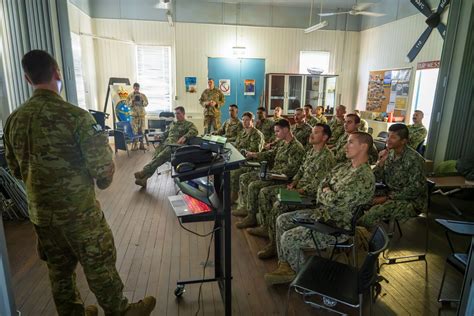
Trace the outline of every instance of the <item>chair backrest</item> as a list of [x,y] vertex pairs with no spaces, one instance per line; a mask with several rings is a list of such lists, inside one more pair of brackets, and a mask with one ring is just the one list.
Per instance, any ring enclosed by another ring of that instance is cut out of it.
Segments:
[[126,121],[118,121],[120,122],[116,122],[116,129],[123,132],[126,137],[131,139],[135,137],[136,136],[133,132],[130,122]]
[[424,140],[418,144],[416,150],[421,156],[425,156],[424,155],[426,149],[425,142]]
[[382,131],[376,136],[379,138],[386,138],[384,139],[388,138],[388,132],[384,131]]
[[378,257],[383,251],[387,249],[389,240],[388,236],[382,227],[378,226],[374,232],[369,242],[369,251],[358,273],[358,281],[359,293],[363,293],[369,289],[372,284],[376,281],[377,275]]

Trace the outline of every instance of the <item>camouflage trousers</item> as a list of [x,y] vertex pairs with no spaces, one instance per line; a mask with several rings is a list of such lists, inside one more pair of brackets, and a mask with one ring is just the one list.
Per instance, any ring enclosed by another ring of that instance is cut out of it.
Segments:
[[249,172],[253,169],[250,167],[241,167],[241,168],[234,170],[230,171],[231,191],[233,193],[238,193],[239,191],[239,180],[241,175],[245,173]]
[[[275,185],[272,185],[261,189],[258,195],[258,211],[261,217],[261,224],[268,228],[270,225],[273,226],[275,225],[271,223],[271,221],[274,203],[278,203],[277,200],[277,196],[279,192],[280,188],[286,188],[286,184],[279,184]],[[269,237],[273,240],[272,236]]]
[[403,220],[418,215],[412,202],[404,200],[389,200],[384,203],[372,206],[369,210],[365,212],[363,216],[358,220],[358,225],[370,228],[374,226],[379,222],[385,220],[389,220],[394,219],[399,220]]
[[57,311],[60,316],[84,315],[84,303],[77,288],[75,271],[78,261],[82,266],[90,289],[95,295],[100,306],[104,309],[105,315],[122,315],[128,304],[127,298],[122,295],[124,286],[116,269],[116,251],[112,233],[101,210],[91,212],[82,218],[71,223],[54,226],[34,226],[38,237],[38,251],[40,258],[47,263],[53,296]]
[[[295,215],[308,217],[316,220],[321,217],[320,209],[304,209],[283,214],[278,217],[276,223],[276,242],[279,261],[286,262],[290,265],[293,271],[297,272],[305,260],[304,255],[302,250],[306,248],[316,249],[315,246],[312,235],[311,230],[293,223],[292,219]],[[335,239],[331,236],[315,232],[313,232],[314,238],[316,240],[318,249],[323,249],[334,243]]]
[[262,188],[274,185],[281,183],[281,181],[270,180],[266,181],[260,180],[259,176],[257,171],[253,171],[242,174],[239,179],[239,207],[247,210],[251,214],[256,214],[258,211],[258,197],[259,193]]
[[148,164],[143,167],[143,171],[147,177],[151,177],[158,168],[159,167],[163,164],[171,159],[171,149],[169,146],[165,146],[165,144],[161,145],[155,149],[154,155],[152,159]]
[[212,133],[210,132],[217,131],[221,126],[220,115],[216,116],[214,116],[206,115],[204,118],[204,132],[207,134]]
[[[133,132],[136,135],[141,134],[143,135],[145,123],[145,116],[131,116],[131,124]],[[140,137],[140,142],[143,143],[143,139],[141,138]]]

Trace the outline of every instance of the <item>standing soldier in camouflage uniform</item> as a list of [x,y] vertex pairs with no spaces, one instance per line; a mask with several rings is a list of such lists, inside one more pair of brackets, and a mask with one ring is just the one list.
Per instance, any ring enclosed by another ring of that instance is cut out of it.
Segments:
[[370,228],[380,221],[393,219],[402,220],[416,215],[426,210],[427,206],[427,189],[426,180],[424,172],[424,159],[413,149],[407,145],[409,135],[407,127],[403,124],[395,124],[390,126],[387,142],[387,148],[379,153],[379,160],[373,171],[375,175],[377,182],[382,182],[386,185],[386,189],[378,192],[372,202],[373,206],[359,219],[359,223],[363,226]]
[[24,181],[27,193],[30,219],[34,226],[38,240],[38,251],[40,258],[47,263],[52,292],[57,312],[60,316],[81,315],[97,315],[99,309],[94,305],[85,308],[76,285],[75,270],[78,263],[82,265],[88,284],[106,315],[149,315],[157,302],[154,297],[148,297],[137,303],[129,304],[123,293],[124,286],[116,269],[116,251],[112,234],[95,196],[94,182],[99,189],[106,189],[112,182],[114,171],[111,148],[109,147],[106,134],[87,111],[66,102],[59,95],[62,83],[58,65],[54,58],[44,51],[32,50],[23,57],[22,64],[26,79],[34,88],[33,96],[10,115],[6,122],[4,139],[8,166],[15,177]]
[[160,136],[161,143],[159,147],[156,148],[153,158],[148,164],[143,167],[142,171],[137,172],[134,174],[135,178],[135,184],[146,188],[148,178],[152,176],[159,166],[171,159],[171,148],[167,145],[174,144],[183,144],[191,138],[196,136],[198,133],[196,126],[192,122],[185,120],[185,109],[181,106],[175,107],[175,112],[176,122],[171,123],[169,130]]
[[303,146],[304,147],[306,147],[308,143],[309,135],[310,135],[312,130],[310,125],[305,122],[304,110],[301,108],[299,108],[295,110],[294,118],[295,122],[295,123],[291,128],[293,134],[296,138]]
[[215,87],[214,79],[210,78],[209,77],[208,82],[209,89],[204,90],[199,100],[201,105],[204,109],[204,127],[205,133],[210,133],[220,128],[220,120],[221,116],[220,109],[225,103],[225,96],[219,89]]
[[255,127],[263,133],[264,137],[265,143],[271,143],[274,139],[275,137],[274,132],[274,128],[273,128],[275,123],[273,120],[266,117],[266,109],[263,107],[259,107],[257,110],[257,120],[255,126]]
[[[276,223],[276,237],[279,265],[275,271],[265,274],[266,283],[273,284],[287,283],[293,280],[299,268],[304,262],[304,258],[300,248],[315,248],[311,232],[306,228],[293,223],[292,218],[296,216],[308,217],[314,220],[332,221],[338,227],[349,229],[354,209],[371,201],[375,190],[375,178],[368,163],[368,151],[373,145],[372,137],[368,133],[356,132],[349,136],[346,151],[348,157],[351,161],[346,163],[338,164],[321,183],[318,189],[317,197],[318,207],[314,209],[309,209],[286,213],[279,216]],[[314,233],[318,248],[323,249],[334,243],[334,239],[330,236],[319,233]]]
[[227,138],[227,142],[233,142],[236,140],[237,136],[242,129],[242,123],[238,118],[238,106],[235,104],[233,104],[229,106],[229,112],[230,118],[216,131],[213,134],[226,136],[225,137]]
[[409,136],[409,140],[408,145],[414,149],[416,150],[419,145],[424,141],[427,135],[427,131],[422,122],[424,115],[424,113],[420,110],[416,110],[413,115],[413,123],[415,124],[409,125],[408,124]]
[[339,105],[336,109],[336,114],[331,120],[328,124],[330,126],[332,133],[332,137],[329,141],[328,144],[331,149],[337,141],[344,133],[344,117],[346,113],[346,107],[343,105]]
[[[257,129],[253,125],[253,114],[250,112],[245,112],[242,116],[243,130],[238,133],[234,146],[240,151],[259,152],[263,149],[264,141],[264,137],[262,133]],[[235,202],[238,197],[239,183],[239,179],[240,175],[250,171],[251,169],[247,167],[242,166],[241,168],[234,170],[230,171],[231,183],[231,204]]]
[[354,112],[358,117],[359,115],[360,121],[359,127],[358,129],[359,131],[368,133],[369,129],[368,122],[364,119],[362,119],[360,115],[360,111],[358,110],[354,110]]
[[324,107],[322,106],[317,106],[316,109],[316,113],[315,117],[318,121],[318,123],[327,124],[328,124],[327,119],[324,114]]
[[[145,123],[145,118],[146,112],[144,108],[148,105],[148,99],[144,94],[139,92],[140,86],[138,83],[134,83],[133,88],[134,92],[128,95],[126,100],[126,104],[130,107],[132,119],[131,123],[134,134],[141,134],[143,135]],[[139,150],[145,150],[142,137],[140,140],[140,145]],[[132,150],[138,150],[137,142],[135,141],[132,146]]]
[[305,119],[306,123],[313,127],[318,123],[319,123],[318,119],[315,118],[312,114],[312,112],[313,108],[311,104],[306,104],[305,106],[304,104],[304,109]]
[[[312,130],[310,137],[310,143],[312,147],[307,153],[303,164],[302,164],[292,182],[285,187],[290,190],[296,190],[300,195],[312,197],[316,198],[318,186],[334,166],[335,162],[332,152],[327,148],[326,143],[331,136],[331,132],[328,125],[318,123]],[[259,194],[259,211],[262,217],[263,226],[255,228],[248,228],[247,230],[250,234],[263,237],[269,237],[270,242],[260,251],[257,254],[260,259],[265,259],[270,258],[276,255],[275,230],[275,225],[277,217],[281,214],[290,211],[290,208],[278,202],[276,197],[281,188],[286,186],[281,184],[280,186],[264,187]],[[305,207],[290,207],[293,211]]]
[[[258,153],[252,152],[247,153],[247,158],[254,158],[260,161],[268,161],[273,166],[268,173],[285,174],[290,180],[297,172],[304,156],[304,148],[291,133],[289,121],[282,119],[275,124],[275,134],[278,139],[281,139],[281,144],[274,149]],[[252,227],[257,225],[256,214],[258,210],[258,195],[261,188],[282,183],[282,180],[260,180],[258,172],[254,171],[243,174],[240,178],[239,194],[242,203],[239,212],[248,213],[246,217],[240,222],[236,224],[237,228],[243,228]]]

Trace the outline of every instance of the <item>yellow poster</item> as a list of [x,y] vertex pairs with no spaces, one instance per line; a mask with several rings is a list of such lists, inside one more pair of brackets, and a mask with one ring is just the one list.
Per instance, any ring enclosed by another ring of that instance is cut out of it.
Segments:
[[407,98],[405,97],[397,97],[395,100],[395,109],[400,110],[406,110],[407,106]]

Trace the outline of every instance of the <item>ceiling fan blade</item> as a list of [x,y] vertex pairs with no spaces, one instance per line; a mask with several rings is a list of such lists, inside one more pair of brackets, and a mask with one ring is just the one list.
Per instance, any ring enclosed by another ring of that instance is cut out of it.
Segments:
[[410,0],[410,1],[421,13],[427,17],[429,17],[432,13],[431,9],[430,8],[426,3],[424,0]]
[[415,44],[410,51],[407,56],[407,58],[411,63],[414,60],[426,42],[433,29],[434,28],[428,27],[427,28],[421,35]]
[[442,12],[447,5],[449,5],[450,1],[451,0],[440,0],[440,2],[438,6],[437,11],[436,11],[438,14]]
[[361,15],[377,17],[385,16],[387,14],[374,12],[366,11],[358,11],[353,15]]
[[362,11],[368,8],[373,5],[375,4],[373,3],[361,3],[354,5],[352,8],[353,10],[358,11]]
[[443,23],[439,23],[437,26],[437,28],[440,34],[444,41],[445,38],[446,32],[446,27]]
[[350,12],[332,12],[330,13],[319,13],[318,15],[323,17],[328,16],[333,16],[335,15],[346,14]]

